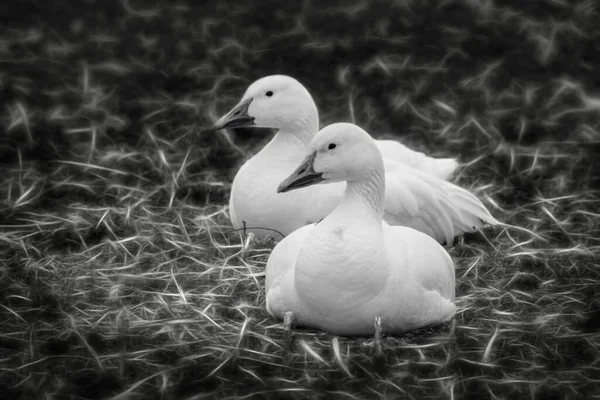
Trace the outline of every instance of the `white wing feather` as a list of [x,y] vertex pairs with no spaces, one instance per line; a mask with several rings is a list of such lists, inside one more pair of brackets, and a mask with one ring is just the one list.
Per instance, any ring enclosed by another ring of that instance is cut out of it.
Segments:
[[454,237],[463,233],[476,230],[487,224],[498,224],[498,222],[475,196],[467,191],[451,183],[436,178],[403,164],[385,159],[386,175],[386,187],[384,219],[388,224],[407,226],[425,233],[431,236],[441,243],[452,244]]
[[457,160],[452,158],[438,158],[430,157],[423,153],[411,149],[395,140],[375,140],[376,144],[380,151],[383,157],[394,161],[403,163],[428,174],[447,181],[452,175],[458,166]]

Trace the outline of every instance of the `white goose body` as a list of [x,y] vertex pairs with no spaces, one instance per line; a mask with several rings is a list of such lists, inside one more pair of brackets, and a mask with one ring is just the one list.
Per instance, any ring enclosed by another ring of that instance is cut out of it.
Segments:
[[391,160],[405,164],[415,169],[442,180],[448,180],[452,175],[458,166],[458,162],[452,158],[437,158],[429,157],[424,153],[413,150],[394,140],[387,140],[374,140],[384,159]]
[[[271,236],[278,239],[309,223],[317,222],[330,213],[340,202],[343,197],[345,184],[340,182],[334,185],[304,188],[291,193],[277,194],[276,188],[281,179],[289,175],[304,155],[308,145],[318,130],[318,113],[314,101],[306,89],[293,78],[277,75],[260,79],[249,87],[240,103],[216,123],[216,127],[245,126],[252,120],[252,125],[279,129],[278,133],[262,150],[243,165],[235,176],[230,197],[230,218],[235,229],[244,229],[260,237]],[[422,153],[414,151],[394,140],[373,141],[385,158],[387,188],[384,219],[390,224],[412,227],[429,235],[441,243],[451,244],[455,236],[481,228],[486,224],[498,223],[476,197],[467,191],[440,178],[447,178],[457,166],[456,160],[431,158]],[[232,124],[242,120],[242,125]]]
[[[385,183],[382,159],[372,143],[371,162],[363,175],[353,181],[350,173],[342,202],[318,224],[302,227],[284,239],[276,246],[267,263],[266,291],[268,312],[281,319],[288,310],[299,324],[342,335],[365,335],[374,333],[374,319],[381,317],[383,332],[398,333],[449,320],[455,314],[454,295],[454,265],[448,253],[432,238],[411,228],[391,226],[382,221]],[[330,140],[346,142],[372,140],[365,132],[351,124],[334,124],[322,130],[314,148]]]
[[297,228],[308,224],[317,222],[332,211],[341,201],[345,184],[341,183],[325,186],[315,186],[287,193],[277,194],[277,186],[301,163],[306,146],[297,142],[294,136],[280,131],[271,142],[243,165],[237,173],[233,182],[229,206],[232,225],[237,229],[245,229],[259,237],[271,236],[278,240],[287,235]]

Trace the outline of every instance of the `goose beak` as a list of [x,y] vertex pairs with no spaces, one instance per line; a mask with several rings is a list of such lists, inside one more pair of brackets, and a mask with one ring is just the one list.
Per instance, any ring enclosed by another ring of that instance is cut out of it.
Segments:
[[218,120],[212,127],[216,130],[228,128],[250,127],[255,126],[254,122],[255,118],[250,116],[248,112],[249,107],[253,99],[249,98],[244,100],[239,103],[225,115]]
[[306,158],[296,170],[278,186],[277,193],[281,193],[317,184],[323,181],[322,174],[315,171],[313,164],[317,154],[316,152],[306,157]]

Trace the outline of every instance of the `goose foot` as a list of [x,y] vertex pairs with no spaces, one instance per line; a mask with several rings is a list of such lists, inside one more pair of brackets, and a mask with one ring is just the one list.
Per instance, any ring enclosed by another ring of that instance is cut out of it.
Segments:
[[293,334],[293,332],[291,328],[293,320],[293,313],[290,311],[284,313],[284,340],[283,355],[286,365],[287,363],[287,357],[288,353],[291,349]]
[[293,320],[293,313],[290,311],[288,311],[284,313],[284,327],[287,333],[291,331],[291,327]]
[[375,329],[374,341],[374,345],[375,355],[379,356],[383,353],[382,350],[382,344],[381,340],[382,332],[382,326],[381,317],[377,316],[378,317],[375,317],[374,325]]
[[374,345],[374,352],[372,360],[373,362],[373,371],[379,374],[385,373],[386,367],[386,358],[383,351],[382,347],[382,321],[381,317],[377,316],[374,322],[375,331],[374,340],[373,347]]

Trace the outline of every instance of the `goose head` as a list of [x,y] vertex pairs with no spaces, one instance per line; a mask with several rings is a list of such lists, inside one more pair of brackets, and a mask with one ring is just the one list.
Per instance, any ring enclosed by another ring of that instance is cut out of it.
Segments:
[[295,79],[284,75],[271,75],[257,80],[248,87],[240,102],[214,124],[215,129],[246,127],[253,127],[270,128],[288,131],[303,130],[310,131],[311,137],[318,129],[318,112],[314,101],[306,88]]
[[330,183],[344,181],[358,181],[367,180],[377,173],[381,173],[384,169],[382,157],[380,152],[371,136],[358,126],[348,123],[335,123],[324,128],[316,134],[310,143],[308,153],[305,159],[295,171],[278,186],[278,193],[285,192],[320,183]]

